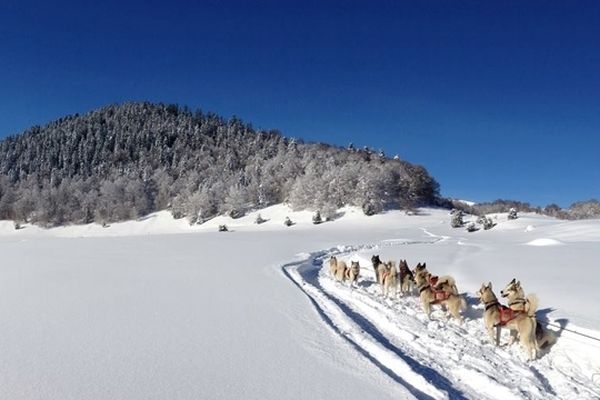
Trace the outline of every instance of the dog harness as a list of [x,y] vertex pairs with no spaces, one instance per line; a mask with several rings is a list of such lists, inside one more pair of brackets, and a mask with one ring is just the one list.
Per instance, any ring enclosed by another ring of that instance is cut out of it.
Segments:
[[499,321],[496,325],[504,326],[509,322],[516,318],[521,312],[514,310],[509,307],[502,305],[496,300],[492,302],[485,304],[485,311],[486,311],[495,306],[497,306],[499,311]]
[[[525,309],[525,305],[527,302],[527,300],[525,299],[519,298],[509,303],[509,307],[514,310],[517,311],[524,311]],[[521,310],[514,309],[513,306],[518,304],[522,304],[523,305],[523,309]]]
[[431,290],[434,296],[434,300],[429,304],[437,304],[448,299],[452,294],[443,290],[436,290],[432,288],[430,284],[425,286],[424,286],[419,289],[419,293],[421,293],[426,290],[429,289]]
[[521,313],[517,311],[517,312],[509,307],[502,305],[499,306],[500,318],[499,325],[505,325],[509,322],[517,317],[517,316]]

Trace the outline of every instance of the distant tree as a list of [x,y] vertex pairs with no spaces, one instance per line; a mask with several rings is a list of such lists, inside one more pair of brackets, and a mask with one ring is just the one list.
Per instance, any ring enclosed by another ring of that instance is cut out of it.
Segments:
[[319,224],[323,222],[321,216],[320,211],[317,210],[313,216],[312,219],[313,224]]
[[463,212],[460,210],[453,210],[453,212],[451,218],[451,226],[454,228],[458,228],[463,226],[464,225],[463,218]]

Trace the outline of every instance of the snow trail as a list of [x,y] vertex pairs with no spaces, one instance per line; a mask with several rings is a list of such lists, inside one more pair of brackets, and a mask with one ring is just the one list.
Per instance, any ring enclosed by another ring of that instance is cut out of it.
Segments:
[[[593,332],[589,337],[575,337],[576,333],[562,332],[556,345],[537,360],[530,362],[525,361],[525,356],[519,345],[496,347],[490,342],[482,320],[483,308],[473,296],[466,296],[469,305],[463,326],[448,319],[443,311],[436,308],[429,319],[423,311],[417,296],[413,295],[391,299],[382,299],[380,286],[376,284],[368,255],[381,246],[342,246],[305,255],[303,259],[283,266],[283,271],[309,298],[324,320],[336,334],[353,344],[354,348],[418,398],[481,399],[595,399],[600,397],[600,388],[596,376],[600,376],[600,363],[594,359],[600,352],[593,340],[599,335]],[[359,260],[361,265],[361,277],[357,288],[353,289],[330,278],[327,268],[322,268],[324,261],[334,255],[340,259]],[[381,243],[382,247],[401,246],[415,243],[409,240],[388,240]],[[432,240],[433,245],[450,239],[423,230]],[[508,332],[502,331],[502,344],[508,341]]]

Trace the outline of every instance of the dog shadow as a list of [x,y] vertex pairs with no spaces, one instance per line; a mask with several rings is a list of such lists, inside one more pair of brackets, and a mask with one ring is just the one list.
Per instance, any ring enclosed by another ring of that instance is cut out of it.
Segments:
[[[565,318],[558,319],[551,322],[548,314],[556,310],[552,308],[545,308],[536,311],[536,317],[537,323],[541,325],[544,331],[548,331],[552,333],[555,337],[554,343],[550,343],[545,347],[540,349],[539,356],[542,357],[549,352],[552,347],[557,343],[569,323],[569,320]],[[554,328],[558,328],[558,330],[553,329],[549,329],[549,325]]]
[[481,305],[479,298],[466,293],[463,295],[467,303],[467,308],[462,314],[465,319],[481,319],[483,316],[484,310],[482,307],[478,307]]
[[362,280],[357,283],[358,287],[364,288],[366,289],[370,287],[375,284],[377,283],[371,280]]

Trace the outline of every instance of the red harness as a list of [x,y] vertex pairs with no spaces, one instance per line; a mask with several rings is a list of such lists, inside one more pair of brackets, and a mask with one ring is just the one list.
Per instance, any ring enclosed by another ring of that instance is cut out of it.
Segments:
[[452,294],[443,290],[436,290],[432,288],[431,289],[431,290],[434,296],[434,300],[430,303],[433,304],[437,304],[448,299],[451,295]]
[[503,326],[515,318],[516,318],[519,313],[509,307],[502,305],[501,304],[498,308],[500,313],[500,319],[498,324]]

